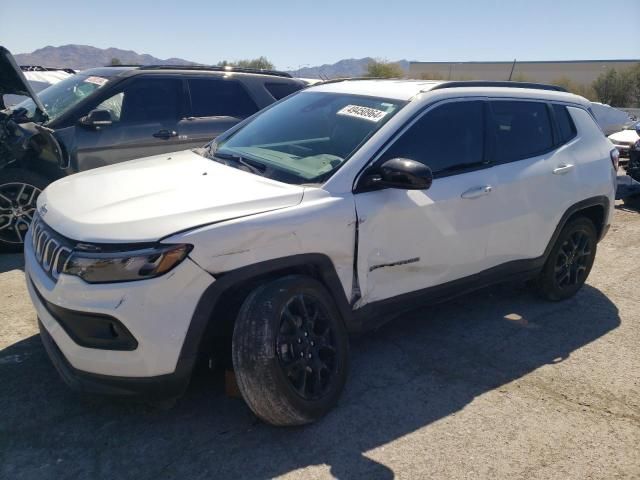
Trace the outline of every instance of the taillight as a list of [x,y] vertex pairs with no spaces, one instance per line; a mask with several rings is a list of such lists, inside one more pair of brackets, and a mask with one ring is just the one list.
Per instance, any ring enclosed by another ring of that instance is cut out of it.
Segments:
[[619,165],[619,155],[620,155],[618,150],[614,148],[610,152],[610,156],[613,167],[616,172],[617,172]]

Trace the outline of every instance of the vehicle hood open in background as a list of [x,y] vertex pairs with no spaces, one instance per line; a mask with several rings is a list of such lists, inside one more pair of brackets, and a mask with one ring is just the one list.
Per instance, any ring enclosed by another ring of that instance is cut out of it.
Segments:
[[274,181],[218,163],[189,151],[184,151],[141,159],[92,170],[58,180],[49,186],[38,199],[38,210],[44,221],[59,233],[73,240],[100,243],[127,243],[156,241],[168,235],[195,227],[296,205],[301,202],[305,188]]
[[625,129],[612,134],[608,137],[613,143],[620,142],[628,144],[632,144],[638,141],[640,137],[634,129]]
[[46,115],[46,110],[41,102],[26,79],[22,71],[9,51],[0,45],[0,110],[5,108],[3,97],[8,94],[27,96],[31,98],[42,113]]

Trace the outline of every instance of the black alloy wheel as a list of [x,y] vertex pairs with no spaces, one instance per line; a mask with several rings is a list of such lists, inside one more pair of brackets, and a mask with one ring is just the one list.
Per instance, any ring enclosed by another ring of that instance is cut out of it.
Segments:
[[235,322],[232,343],[232,359],[238,386],[246,403],[257,416],[272,425],[287,426],[306,424],[317,420],[327,413],[337,402],[346,382],[349,356],[348,334],[342,317],[330,293],[319,280],[303,275],[290,275],[269,280],[254,289],[244,300]]
[[549,254],[543,269],[537,279],[536,284],[539,292],[544,298],[554,301],[564,300],[576,294],[586,281],[594,262],[597,248],[598,234],[593,223],[589,218],[580,216],[569,221],[563,228]]
[[276,350],[281,367],[285,373],[291,385],[302,398],[308,400],[316,400],[326,395],[335,379],[336,365],[336,346],[334,340],[335,335],[328,317],[328,313],[320,301],[312,296],[305,294],[300,294],[290,299],[281,312],[281,323],[276,342]]
[[592,253],[592,238],[584,231],[579,230],[572,233],[564,242],[559,250],[556,258],[555,273],[555,277],[558,287],[563,288],[569,286],[574,286],[585,281]]

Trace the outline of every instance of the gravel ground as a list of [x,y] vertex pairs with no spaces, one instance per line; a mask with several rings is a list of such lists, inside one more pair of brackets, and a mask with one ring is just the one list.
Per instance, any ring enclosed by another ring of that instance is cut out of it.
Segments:
[[171,410],[78,395],[66,389],[47,359],[36,333],[35,317],[25,290],[21,259],[16,254],[0,256],[0,478],[57,479],[266,478],[280,476],[287,478],[460,478],[585,479],[640,478],[640,216],[637,205],[619,203],[613,227],[600,246],[596,263],[587,284],[573,300],[553,304],[540,301],[521,285],[505,285],[484,290],[449,303],[414,312],[352,343],[352,367],[349,382],[338,407],[319,423],[304,428],[276,429],[256,421],[240,398],[226,398],[221,374],[202,373],[196,376],[185,397]]

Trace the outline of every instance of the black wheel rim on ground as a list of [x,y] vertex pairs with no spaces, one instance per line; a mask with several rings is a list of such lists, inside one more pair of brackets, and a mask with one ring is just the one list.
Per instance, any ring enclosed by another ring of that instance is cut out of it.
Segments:
[[335,380],[337,365],[336,337],[328,311],[320,301],[309,295],[299,294],[289,300],[282,310],[280,321],[280,327],[276,341],[276,349],[280,365],[288,381],[299,396],[306,400],[316,400],[326,395],[331,389]]
[[24,238],[35,213],[37,196],[41,193],[40,189],[32,185],[19,182],[0,184],[0,243],[19,245],[24,243]]
[[592,239],[586,232],[579,230],[574,232],[567,238],[558,251],[554,272],[555,279],[559,288],[567,288],[582,284],[585,280],[588,272],[587,271],[592,254]]

